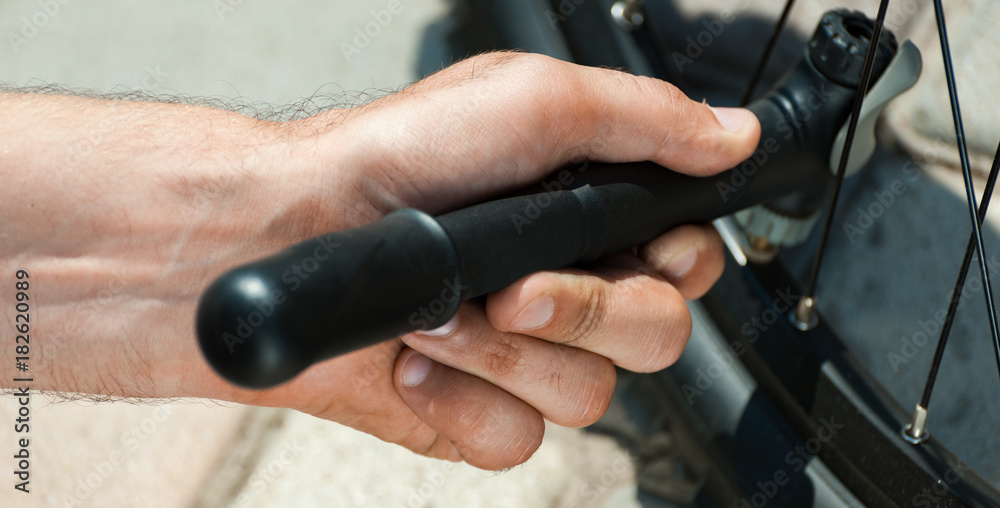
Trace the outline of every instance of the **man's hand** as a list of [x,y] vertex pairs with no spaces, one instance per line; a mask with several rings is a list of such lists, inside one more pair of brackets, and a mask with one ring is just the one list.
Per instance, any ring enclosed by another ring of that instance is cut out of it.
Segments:
[[[316,365],[291,382],[266,392],[235,389],[213,374],[199,354],[193,332],[194,311],[200,291],[225,270],[321,233],[363,225],[401,206],[442,213],[531,184],[566,163],[587,159],[606,162],[651,160],[683,173],[706,176],[735,165],[753,152],[759,135],[757,120],[746,110],[713,109],[688,99],[667,83],[608,70],[579,67],[532,54],[494,53],[465,60],[398,93],[357,108],[331,111],[300,121],[271,124],[208,108],[46,96],[0,95],[0,109],[9,120],[0,127],[0,213],[14,222],[0,237],[0,280],[22,267],[31,272],[39,322],[32,327],[38,343],[52,346],[42,359],[35,386],[50,390],[137,397],[204,397],[296,409],[348,425],[424,454],[497,470],[524,462],[542,442],[543,418],[568,427],[592,424],[607,408],[615,382],[614,364],[635,371],[658,371],[677,360],[691,331],[685,299],[698,298],[716,281],[723,267],[721,243],[710,227],[681,226],[633,252],[620,253],[587,270],[570,269],[533,274],[490,296],[485,306],[467,301],[449,324],[431,332],[412,334]],[[0,364],[0,375],[9,380],[9,366]]]

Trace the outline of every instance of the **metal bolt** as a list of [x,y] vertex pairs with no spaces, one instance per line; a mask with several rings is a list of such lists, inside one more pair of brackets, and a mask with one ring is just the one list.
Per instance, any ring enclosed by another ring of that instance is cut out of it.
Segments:
[[807,331],[816,327],[819,321],[818,314],[815,309],[815,299],[812,297],[805,297],[800,299],[794,311],[790,314],[789,319],[793,326],[802,331]]
[[744,248],[744,252],[748,260],[758,264],[765,264],[770,262],[775,259],[779,251],[779,247],[771,242],[765,237],[747,235],[747,242]]
[[919,444],[925,442],[929,437],[929,433],[926,429],[926,421],[928,414],[928,410],[919,404],[917,404],[915,410],[912,421],[903,428],[902,433],[902,437],[908,442],[912,444]]

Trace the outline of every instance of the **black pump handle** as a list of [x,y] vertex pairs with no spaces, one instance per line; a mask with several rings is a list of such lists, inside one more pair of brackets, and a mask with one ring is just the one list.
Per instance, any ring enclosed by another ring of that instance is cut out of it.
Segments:
[[[648,162],[624,164],[594,164],[562,170],[520,195],[479,204],[434,218],[418,210],[402,209],[366,226],[325,235],[291,247],[275,255],[228,272],[212,284],[202,296],[197,317],[197,331],[203,353],[218,372],[235,384],[262,389],[286,381],[313,363],[416,330],[435,328],[455,314],[460,301],[495,291],[533,272],[584,263],[649,240],[681,223],[700,223],[794,191],[825,184],[830,177],[823,160],[811,162],[797,149],[779,144],[768,131],[753,157],[731,170],[710,178],[689,177]],[[753,108],[762,122],[779,109],[767,101]]]
[[211,284],[201,298],[195,322],[201,349],[211,365],[227,380],[246,387],[265,388],[287,381],[313,363],[413,331],[438,327],[454,315],[461,301],[495,291],[530,273],[585,263],[647,241],[682,223],[703,223],[738,210],[794,193],[815,196],[830,183],[829,154],[836,132],[846,119],[857,89],[837,83],[811,63],[808,49],[805,57],[772,92],[749,106],[763,127],[759,146],[751,157],[732,169],[710,178],[689,177],[647,162],[620,164],[587,164],[558,171],[541,183],[517,194],[434,217],[413,209],[398,210],[373,223],[351,230],[335,232],[295,245],[268,258],[232,270]]

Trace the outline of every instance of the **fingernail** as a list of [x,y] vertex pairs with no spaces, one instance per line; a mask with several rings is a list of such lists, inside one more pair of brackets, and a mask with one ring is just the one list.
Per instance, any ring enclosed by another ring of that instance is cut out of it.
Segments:
[[744,130],[749,120],[748,115],[752,114],[748,110],[741,108],[721,108],[710,107],[721,126],[728,131],[735,132],[740,132]]
[[518,330],[530,330],[538,328],[546,324],[551,320],[554,309],[554,302],[551,296],[547,294],[537,297],[521,310],[511,324],[512,328]]
[[458,315],[456,314],[440,327],[428,330],[417,330],[415,333],[427,336],[435,337],[439,337],[447,335],[454,331],[456,329],[458,322]]
[[682,277],[690,271],[697,260],[698,254],[698,250],[696,246],[690,246],[671,258],[664,267],[664,270],[669,277],[674,278],[678,278]]
[[407,361],[403,369],[402,378],[403,385],[408,388],[412,388],[425,380],[429,373],[432,367],[432,360],[421,354],[415,352]]

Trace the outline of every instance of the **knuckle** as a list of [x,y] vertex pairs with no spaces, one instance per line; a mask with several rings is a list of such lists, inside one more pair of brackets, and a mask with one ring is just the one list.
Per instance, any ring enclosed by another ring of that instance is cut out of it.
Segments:
[[486,77],[497,76],[510,84],[518,86],[518,91],[530,93],[535,90],[543,89],[536,84],[545,81],[539,81],[557,72],[562,68],[556,60],[539,54],[510,51],[500,51],[481,54],[466,60],[461,63],[463,70],[475,72],[472,77]]
[[494,81],[500,81],[507,85],[522,83],[522,77],[532,74],[531,70],[545,64],[541,56],[513,51],[492,51],[478,54],[465,59],[441,70],[407,88],[409,92],[440,86],[453,87],[475,83]]
[[509,52],[507,61],[512,65],[518,66],[520,71],[547,71],[554,67],[556,60],[537,53],[515,52]]
[[[662,158],[669,158],[681,146],[682,136],[691,135],[691,131],[686,128],[678,130],[677,125],[690,117],[688,109],[691,101],[677,88],[667,83],[662,83],[658,91],[662,113],[668,120],[662,124],[662,133],[656,155]],[[695,129],[695,136],[700,135],[700,130]]]
[[482,362],[487,375],[494,379],[501,379],[510,377],[521,361],[522,351],[515,335],[510,333],[501,333],[497,340],[491,341],[487,343],[482,353],[483,357]]
[[491,51],[474,55],[459,62],[454,65],[443,70],[442,72],[459,69],[463,71],[474,71],[478,73],[504,66],[515,60],[519,57],[520,53],[511,51]]
[[652,88],[652,92],[660,97],[664,107],[672,113],[678,113],[684,105],[689,104],[691,101],[679,88],[668,82],[652,78],[644,77],[642,82],[647,86]]
[[[538,118],[551,120],[561,116],[555,113],[568,113],[578,104],[584,85],[569,68],[563,63],[545,56],[534,54],[520,54],[519,58],[511,62],[512,72],[507,76],[513,84],[512,94],[521,105],[546,114]],[[544,83],[554,83],[554,86],[545,86]]]
[[452,443],[441,435],[435,433],[433,440],[420,454],[431,458],[450,461],[458,461],[462,459],[461,455]]
[[588,285],[581,289],[582,304],[578,311],[573,313],[568,322],[564,326],[565,330],[563,334],[565,338],[562,342],[567,345],[579,346],[586,343],[599,328],[604,314],[605,296],[602,290],[596,285]]
[[468,76],[463,81],[474,80],[479,84],[476,93],[489,95],[481,102],[486,102],[503,121],[516,126],[528,139],[574,128],[577,122],[565,122],[567,116],[579,114],[580,107],[594,107],[582,98],[587,87],[569,64],[543,55],[519,52],[496,52],[481,55],[463,62],[462,74]]

